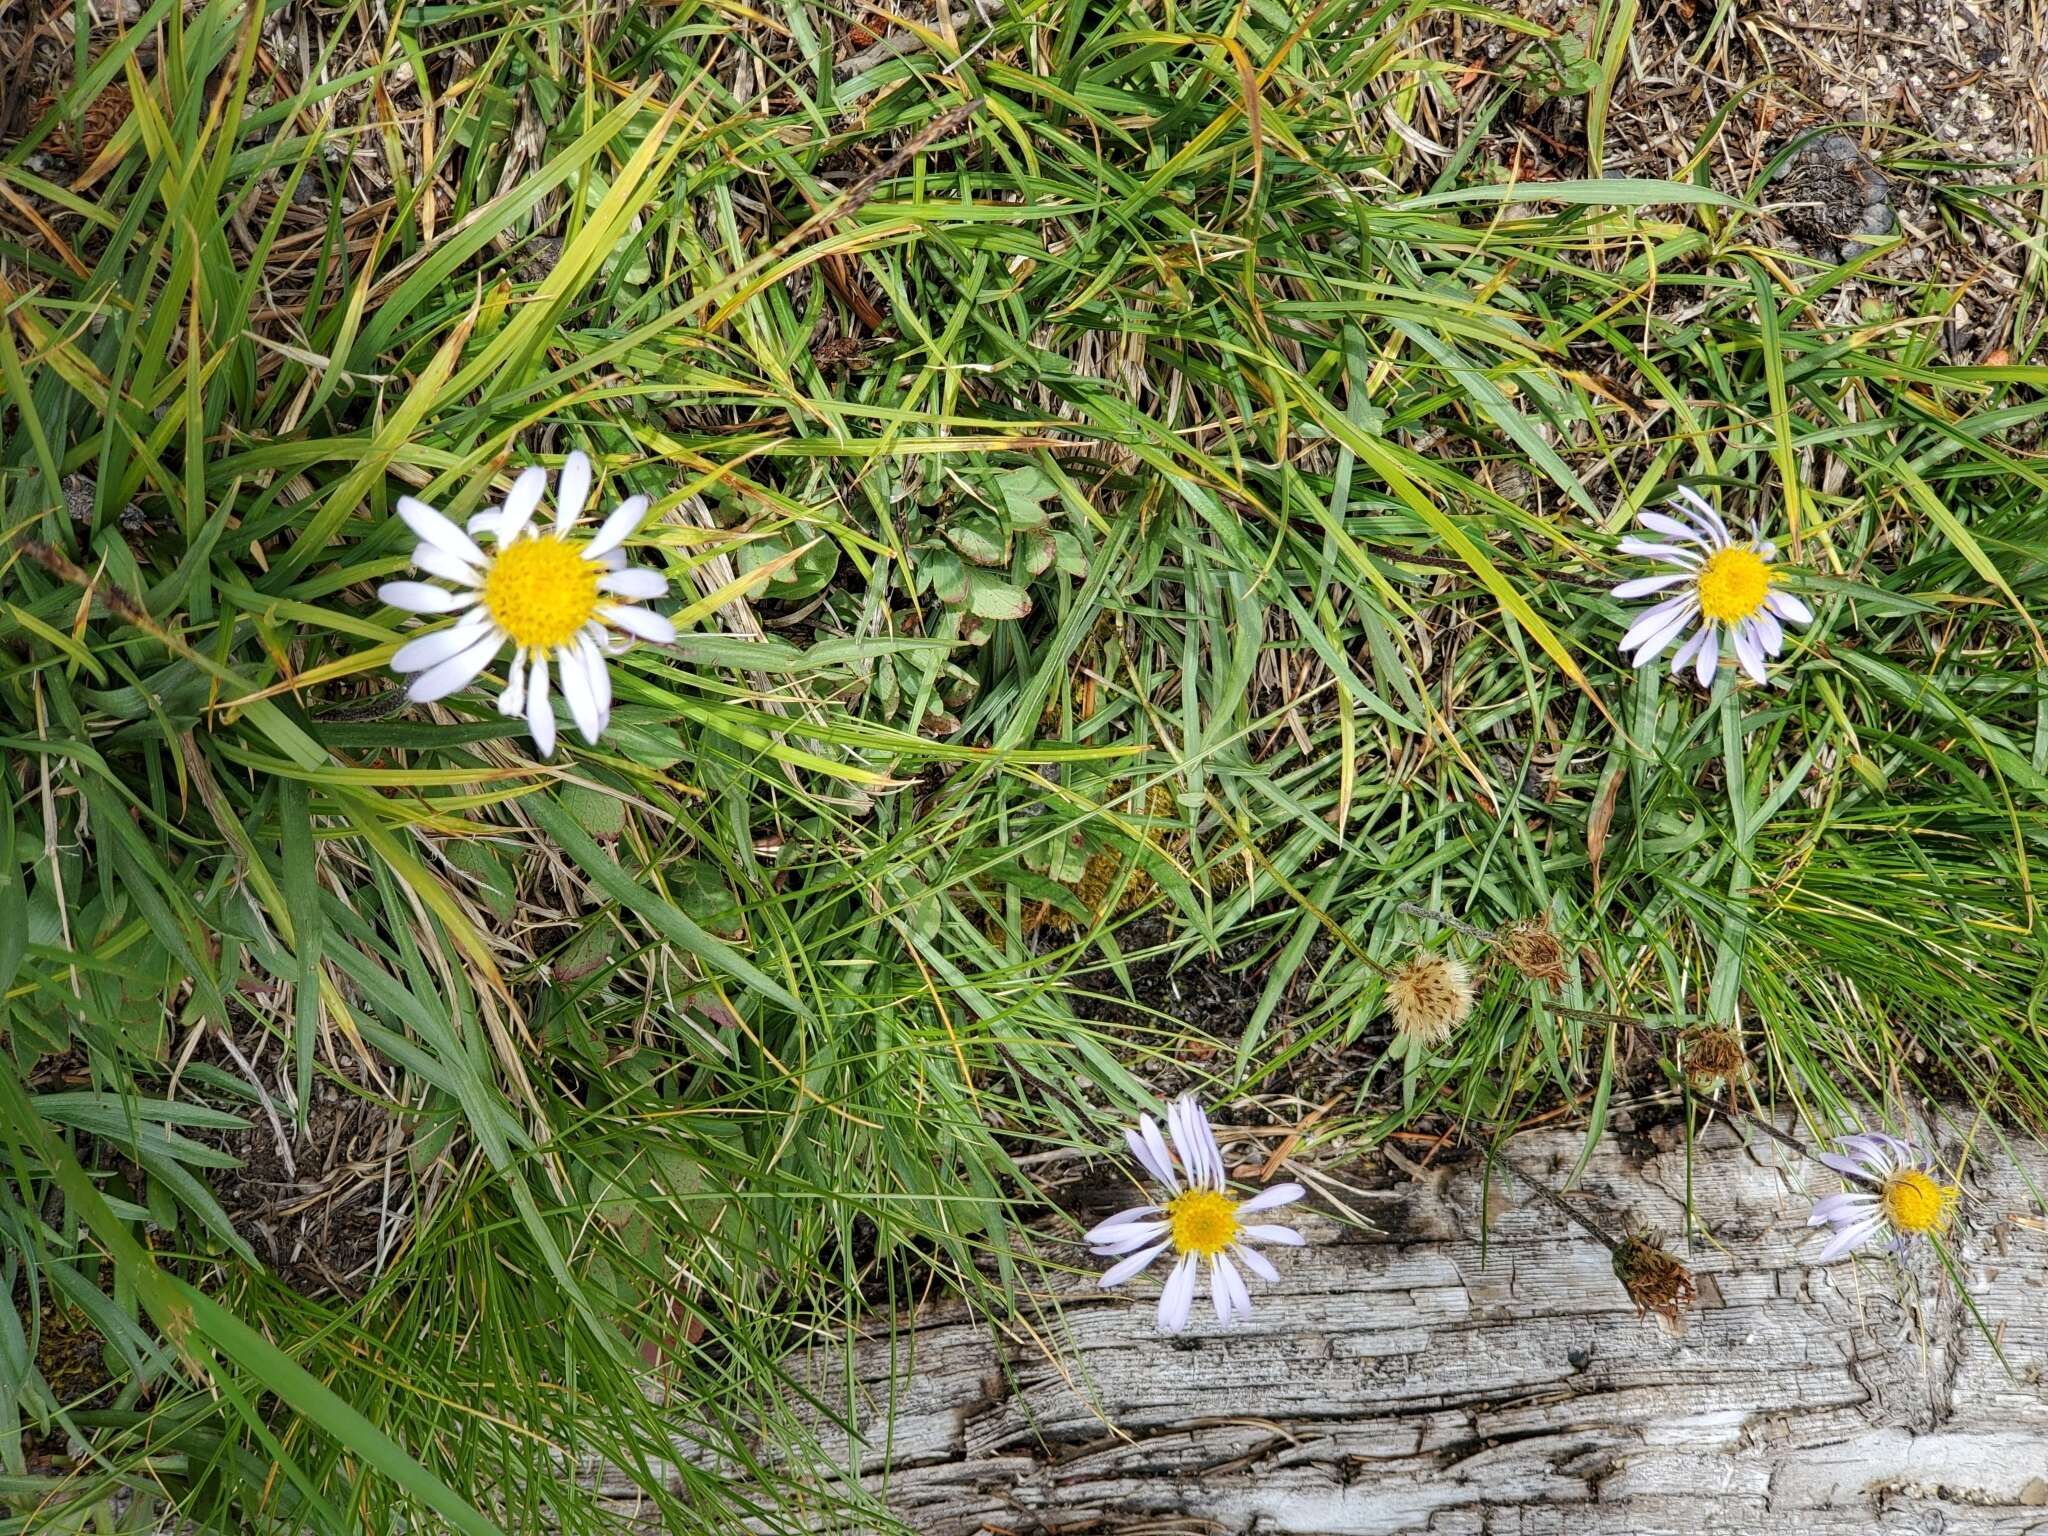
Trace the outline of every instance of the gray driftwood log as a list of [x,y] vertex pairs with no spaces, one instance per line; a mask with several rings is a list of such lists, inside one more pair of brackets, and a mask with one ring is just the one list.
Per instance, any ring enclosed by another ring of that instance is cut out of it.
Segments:
[[[1676,1128],[1606,1138],[1570,1197],[1607,1231],[1682,1231],[1688,1190],[1699,1225],[1689,1254],[1700,1296],[1681,1329],[1637,1317],[1599,1244],[1505,1176],[1485,1193],[1476,1161],[1415,1179],[1378,1164],[1334,1168],[1325,1192],[1371,1214],[1377,1233],[1309,1213],[1309,1248],[1276,1253],[1284,1283],[1260,1291],[1253,1321],[1222,1331],[1201,1306],[1187,1336],[1163,1339],[1151,1328],[1156,1282],[1129,1295],[1101,1293],[1079,1272],[1057,1289],[1064,1319],[1039,1337],[1005,1336],[956,1310],[931,1310],[907,1337],[866,1340],[855,1351],[854,1443],[839,1438],[838,1457],[910,1529],[938,1536],[1800,1536],[2048,1536],[2048,1223],[2040,1219],[2048,1156],[2030,1142],[2009,1151],[1986,1129],[1965,1162],[1963,1219],[1952,1244],[1963,1289],[1924,1251],[1903,1270],[1886,1258],[1813,1266],[1823,1238],[1804,1222],[1811,1197],[1839,1186],[1832,1175],[1752,1132],[1746,1144],[1717,1122],[1688,1157]],[[1562,1131],[1516,1138],[1515,1161],[1559,1186],[1578,1155],[1580,1139]],[[845,1356],[822,1348],[805,1369],[825,1402],[846,1403]]]

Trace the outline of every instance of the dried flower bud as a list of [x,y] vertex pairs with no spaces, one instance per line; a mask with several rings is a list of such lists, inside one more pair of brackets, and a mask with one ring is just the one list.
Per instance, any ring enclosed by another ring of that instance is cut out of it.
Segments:
[[1674,1324],[1696,1298],[1696,1286],[1688,1268],[1676,1258],[1660,1248],[1647,1235],[1637,1234],[1626,1238],[1613,1252],[1614,1272],[1638,1310],[1639,1319],[1653,1313]]
[[1569,976],[1565,949],[1545,917],[1518,920],[1506,926],[1494,937],[1495,948],[1502,959],[1527,978],[1545,982],[1554,994],[1567,983]]
[[1420,952],[1390,975],[1386,985],[1386,1005],[1400,1036],[1433,1045],[1445,1041],[1470,1015],[1475,1003],[1470,971],[1462,961],[1442,952]]
[[1739,1039],[1732,1031],[1719,1027],[1700,1026],[1689,1029],[1680,1037],[1680,1062],[1694,1090],[1706,1093],[1718,1093],[1722,1088],[1740,1083],[1748,1076],[1749,1064]]

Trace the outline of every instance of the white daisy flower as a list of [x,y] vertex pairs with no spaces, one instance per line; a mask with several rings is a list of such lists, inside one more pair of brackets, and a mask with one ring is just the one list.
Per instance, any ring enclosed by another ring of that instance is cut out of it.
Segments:
[[1620,540],[1620,550],[1674,567],[1673,573],[1623,581],[1612,594],[1623,601],[1674,588],[1678,592],[1642,612],[1624,635],[1620,647],[1638,669],[1655,660],[1698,619],[1699,627],[1671,657],[1674,677],[1690,663],[1701,686],[1710,686],[1721,656],[1723,636],[1742,670],[1758,684],[1766,683],[1766,658],[1779,656],[1784,642],[1783,622],[1810,624],[1814,613],[1800,598],[1774,585],[1775,544],[1761,540],[1753,524],[1748,541],[1736,541],[1718,512],[1696,492],[1682,485],[1668,503],[1680,517],[1645,511],[1637,515],[1642,526],[1680,542],[1671,545],[1630,537]]
[[1835,1232],[1817,1260],[1824,1264],[1863,1246],[1875,1238],[1889,1237],[1893,1252],[1902,1252],[1913,1238],[1945,1231],[1960,1193],[1955,1186],[1939,1182],[1931,1168],[1921,1166],[1910,1143],[1879,1131],[1848,1136],[1837,1143],[1843,1152],[1818,1154],[1821,1162],[1850,1179],[1854,1187],[1818,1200],[1811,1210],[1809,1226],[1830,1225]]
[[1167,1111],[1171,1153],[1151,1115],[1141,1115],[1137,1128],[1125,1130],[1126,1142],[1141,1165],[1164,1189],[1164,1201],[1126,1209],[1086,1233],[1094,1255],[1118,1259],[1099,1281],[1104,1289],[1122,1285],[1171,1248],[1177,1256],[1158,1305],[1158,1328],[1167,1333],[1180,1333],[1188,1323],[1202,1264],[1208,1265],[1210,1294],[1219,1322],[1250,1316],[1251,1298],[1238,1264],[1267,1282],[1279,1280],[1277,1269],[1252,1244],[1302,1245],[1306,1240],[1291,1227],[1248,1222],[1250,1218],[1301,1198],[1305,1191],[1299,1183],[1279,1183],[1242,1202],[1231,1196],[1222,1157],[1211,1125],[1193,1095],[1183,1095]]
[[[378,589],[382,602],[419,615],[461,614],[455,624],[414,639],[395,652],[390,665],[399,674],[416,673],[407,691],[414,703],[448,697],[470,683],[510,644],[514,649],[508,685],[498,697],[501,714],[524,717],[541,756],[551,756],[558,732],[550,692],[550,670],[581,736],[594,744],[608,724],[613,694],[605,659],[637,638],[664,644],[676,639],[673,623],[636,603],[664,595],[667,580],[654,570],[626,565],[620,546],[648,511],[648,497],[634,495],[618,505],[589,539],[573,538],[591,487],[591,462],[583,452],[568,453],[557,482],[552,525],[544,528],[535,519],[549,479],[544,466],[531,465],[518,476],[502,507],[490,507],[470,518],[466,532],[437,510],[410,496],[399,497],[396,513],[420,540],[411,557],[416,568],[452,584],[449,588],[422,581],[391,581]],[[480,536],[495,545],[489,554],[476,542]]]

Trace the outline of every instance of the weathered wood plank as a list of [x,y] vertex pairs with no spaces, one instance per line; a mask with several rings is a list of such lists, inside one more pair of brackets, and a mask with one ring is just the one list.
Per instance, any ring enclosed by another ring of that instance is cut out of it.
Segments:
[[[1004,1341],[960,1313],[931,1313],[911,1339],[860,1345],[857,1470],[909,1527],[935,1536],[1100,1531],[1386,1536],[1697,1536],[1706,1529],[1788,1536],[2048,1536],[2048,1232],[2028,1187],[2048,1188],[2048,1156],[2029,1146],[2016,1163],[1980,1149],[1968,1162],[1966,1221],[1955,1246],[1970,1295],[2003,1352],[2008,1371],[1930,1255],[1903,1274],[1886,1262],[1810,1267],[1823,1239],[1804,1225],[1810,1194],[1835,1188],[1834,1177],[1765,1141],[1745,1147],[1719,1126],[1696,1151],[1690,1183],[1703,1234],[1690,1257],[1702,1295],[1682,1332],[1636,1318],[1600,1247],[1517,1187],[1495,1181],[1483,1247],[1478,1165],[1390,1189],[1377,1235],[1310,1215],[1311,1248],[1280,1255],[1284,1283],[1260,1293],[1255,1319],[1225,1332],[1205,1315],[1178,1341],[1152,1332],[1150,1300],[1097,1293],[1084,1274],[1064,1283],[1065,1322],[1056,1353]],[[1688,1166],[1675,1130],[1643,1138],[1608,1138],[1575,1195],[1608,1230],[1679,1229]],[[1560,1132],[1518,1138],[1517,1160],[1560,1183],[1578,1154],[1578,1138]],[[844,1381],[838,1358],[819,1362],[818,1381]]]

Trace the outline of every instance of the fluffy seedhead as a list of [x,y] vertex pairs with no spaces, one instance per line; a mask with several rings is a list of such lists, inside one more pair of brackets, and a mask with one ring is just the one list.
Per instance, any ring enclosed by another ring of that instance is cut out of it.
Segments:
[[1472,1014],[1475,998],[1470,972],[1463,962],[1443,952],[1420,952],[1389,975],[1386,987],[1386,1005],[1400,1036],[1432,1045],[1442,1043]]

